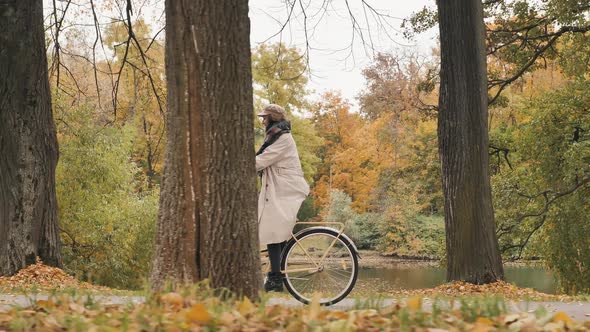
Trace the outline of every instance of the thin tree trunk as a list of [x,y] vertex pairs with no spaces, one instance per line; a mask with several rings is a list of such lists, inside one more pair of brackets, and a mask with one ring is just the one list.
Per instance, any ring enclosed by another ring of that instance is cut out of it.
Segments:
[[443,187],[445,198],[445,214],[447,261],[447,280],[462,280],[477,284],[493,282],[504,277],[502,264],[497,242],[492,204],[488,163],[487,100],[487,74],[485,52],[485,33],[481,0],[438,0],[438,8],[441,48],[441,78],[438,121],[439,153],[441,158]]
[[168,99],[168,109],[166,117],[167,138],[161,185],[158,221],[153,268],[151,277],[154,289],[161,288],[166,281],[183,284],[198,281],[198,272],[196,262],[197,244],[196,240],[197,234],[194,216],[195,201],[190,182],[188,152],[188,101],[186,96],[188,92],[187,71],[185,55],[186,33],[182,5],[181,1],[166,1],[166,68]]
[[61,267],[61,258],[55,187],[55,169],[58,158],[58,148],[55,127],[52,114],[45,48],[42,5],[42,0],[0,1],[0,75],[0,275],[11,275],[34,262],[37,255],[47,264]]
[[252,83],[250,61],[248,5],[246,0],[228,0],[170,1],[166,1],[167,28],[167,73],[169,106],[167,151],[165,156],[156,247],[156,257],[152,277],[154,286],[159,287],[167,279],[174,281],[193,281],[208,278],[213,287],[225,287],[237,293],[256,298],[260,284],[260,264],[257,226],[252,97]]

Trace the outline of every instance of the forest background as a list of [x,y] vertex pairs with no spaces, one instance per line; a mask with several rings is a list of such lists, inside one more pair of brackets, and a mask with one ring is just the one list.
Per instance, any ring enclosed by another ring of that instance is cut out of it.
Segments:
[[[65,269],[83,279],[116,288],[140,288],[149,274],[152,258],[165,139],[166,100],[163,34],[146,23],[137,7],[133,20],[125,20],[125,8],[117,8],[117,1],[96,6],[96,10],[121,11],[122,18],[103,25],[70,24],[66,18],[66,2],[47,17],[47,39],[54,110],[60,147],[60,157],[56,177],[60,224]],[[443,259],[445,248],[443,206],[437,136],[436,110],[438,87],[439,57],[436,47],[428,57],[409,48],[393,53],[375,53],[372,63],[362,71],[367,84],[358,96],[344,96],[336,90],[316,97],[309,87],[309,50],[293,48],[283,43],[265,43],[251,49],[256,111],[269,102],[283,105],[289,112],[305,175],[313,190],[298,215],[301,220],[341,221],[359,248],[377,250],[380,254],[416,258]],[[556,274],[565,292],[589,291],[590,272],[590,122],[590,45],[586,32],[560,36],[542,55],[534,56],[540,48],[532,42],[507,43],[511,35],[501,33],[504,26],[524,26],[548,12],[558,18],[526,30],[527,36],[541,40],[564,24],[588,25],[588,15],[575,15],[565,7],[540,8],[525,1],[513,1],[487,7],[488,72],[492,102],[489,109],[490,161],[497,234],[504,259],[541,259]],[[407,19],[405,32],[410,36],[434,24],[432,12],[426,9]],[[265,134],[259,122],[254,129],[258,145]],[[518,77],[504,86],[496,82],[517,73]],[[356,100],[360,110],[351,112],[351,100]],[[88,8],[78,10],[92,17],[97,14]]]

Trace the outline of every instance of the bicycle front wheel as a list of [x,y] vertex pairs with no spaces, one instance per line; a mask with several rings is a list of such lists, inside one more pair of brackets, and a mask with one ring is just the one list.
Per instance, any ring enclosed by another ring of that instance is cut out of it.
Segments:
[[311,228],[298,233],[295,239],[289,241],[284,250],[281,265],[285,275],[285,285],[288,291],[298,300],[306,304],[311,302],[314,294],[318,294],[321,305],[332,305],[344,299],[353,289],[358,275],[358,261],[353,244],[347,238],[340,236],[336,230],[321,228]]

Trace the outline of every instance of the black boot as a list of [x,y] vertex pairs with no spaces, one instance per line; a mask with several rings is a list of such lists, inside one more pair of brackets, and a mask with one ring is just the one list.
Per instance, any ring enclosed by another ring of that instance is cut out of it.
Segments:
[[282,292],[283,290],[283,278],[282,273],[278,272],[269,272],[267,276],[266,282],[264,284],[264,290],[267,292],[273,291],[276,292]]

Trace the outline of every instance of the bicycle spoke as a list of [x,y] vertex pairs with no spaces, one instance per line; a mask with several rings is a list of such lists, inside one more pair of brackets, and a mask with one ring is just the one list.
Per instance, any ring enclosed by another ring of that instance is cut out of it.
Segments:
[[333,269],[329,269],[330,272],[341,276],[347,279],[349,278],[349,276],[353,273],[346,273],[341,270]]
[[[331,282],[336,290],[337,293],[339,289],[340,291],[340,283],[338,281],[328,274],[326,274],[326,279]],[[327,287],[327,284],[326,285]]]
[[[349,244],[345,238],[339,237],[339,233],[334,233],[329,230],[314,230],[298,238],[297,242],[291,245],[285,255],[285,268],[287,289],[298,299],[308,303],[312,298],[314,293],[321,293],[321,304],[330,304],[342,299],[353,288],[357,270],[356,260]],[[310,266],[320,268],[322,270],[289,272],[289,269],[296,270],[304,269]]]
[[[335,257],[333,256],[346,248],[345,246],[340,246],[340,249],[336,250],[338,251],[333,252],[326,257],[326,259],[330,258],[331,257]],[[337,256],[336,258],[338,258]]]

